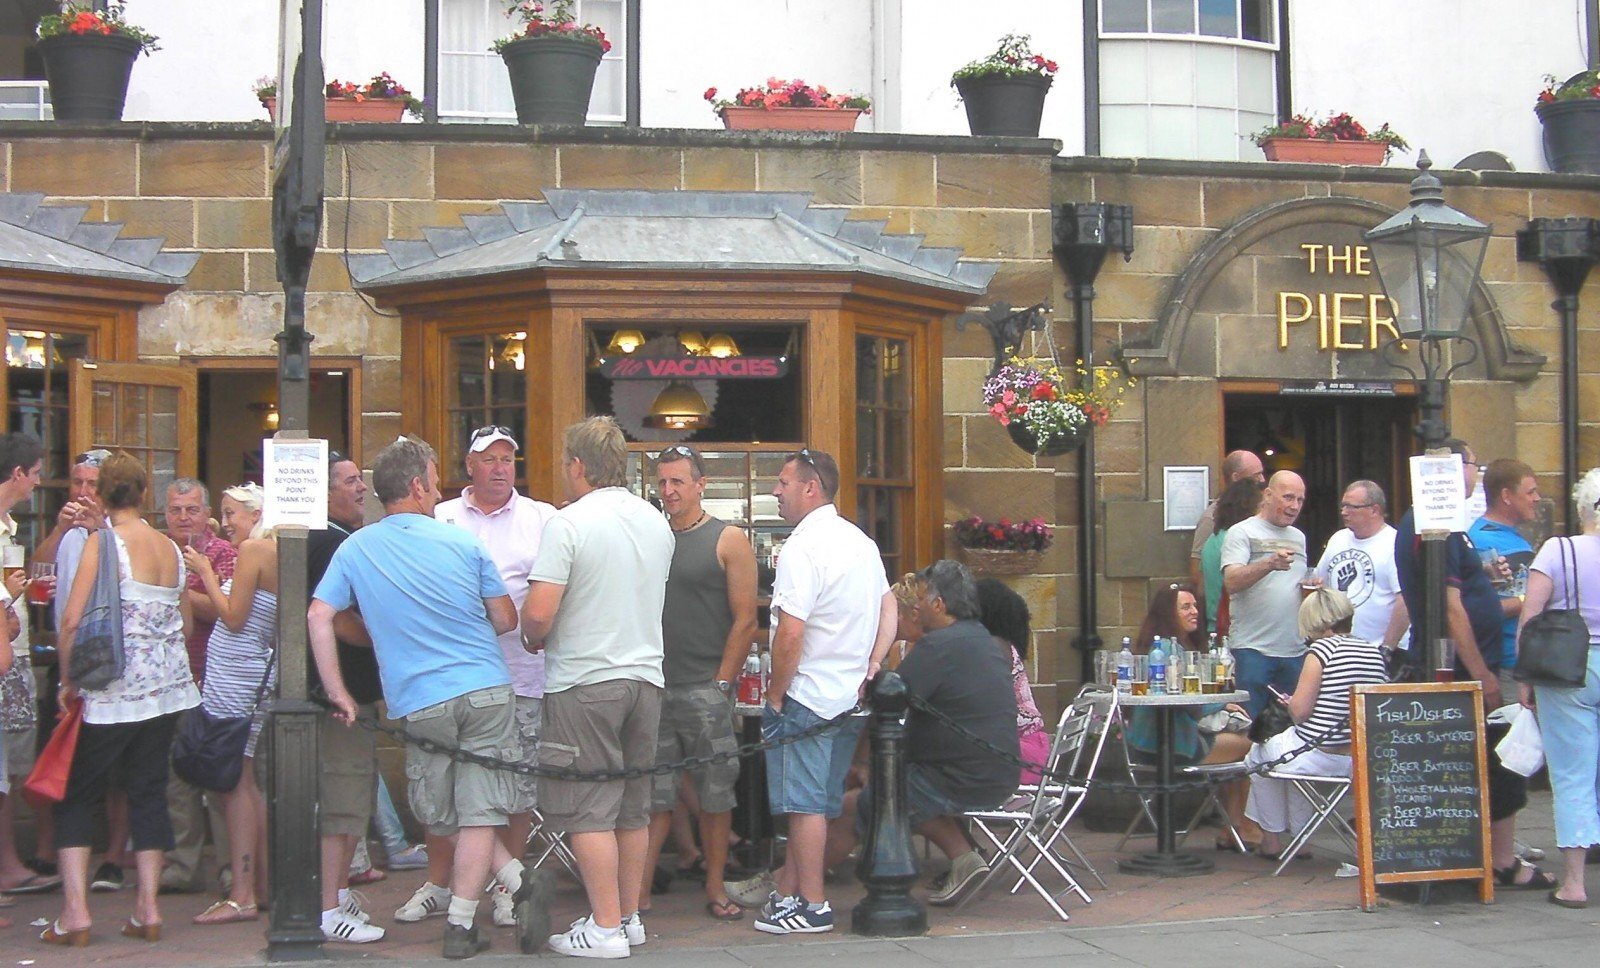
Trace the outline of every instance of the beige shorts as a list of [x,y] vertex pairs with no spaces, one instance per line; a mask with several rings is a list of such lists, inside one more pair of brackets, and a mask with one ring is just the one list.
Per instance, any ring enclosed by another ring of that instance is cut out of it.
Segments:
[[[545,694],[544,719],[538,759],[542,766],[598,773],[654,766],[662,689],[639,680],[612,680]],[[544,818],[554,829],[574,833],[638,829],[649,825],[652,778],[646,775],[626,780],[582,781],[540,777],[538,798]]]
[[12,777],[26,777],[31,771],[36,761],[37,743],[37,729],[31,727],[24,731],[3,733],[4,751],[4,769],[6,774]]
[[[517,762],[530,765],[537,764],[542,722],[542,698],[515,696],[515,716],[519,753]],[[538,777],[532,774],[514,774],[518,795],[514,813],[525,813],[535,809],[537,802]]]
[[[320,778],[321,831],[324,836],[341,835],[364,837],[375,808],[377,768],[376,757],[376,732],[359,726],[347,726],[325,713],[322,718]],[[375,704],[358,705],[358,715],[375,719]]]
[[[731,701],[712,681],[703,684],[666,686],[663,694],[656,757],[657,764],[678,762],[689,756],[701,757],[733,753],[739,744],[734,732]],[[710,813],[722,813],[733,810],[736,798],[735,789],[739,774],[739,760],[731,758],[693,769],[688,774],[694,784],[702,811]],[[681,772],[653,777],[652,810],[657,813],[672,811],[676,800]]]
[[[514,773],[455,761],[445,754],[426,752],[409,742],[405,750],[409,801],[416,818],[435,836],[451,836],[462,827],[502,826],[514,808],[517,794]],[[514,762],[519,752],[511,687],[507,685],[477,690],[412,713],[404,719],[406,736],[428,740],[446,747]]]

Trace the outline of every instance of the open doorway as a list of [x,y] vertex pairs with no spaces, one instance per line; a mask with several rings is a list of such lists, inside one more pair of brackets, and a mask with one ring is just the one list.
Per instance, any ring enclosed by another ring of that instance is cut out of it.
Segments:
[[1276,385],[1257,387],[1227,388],[1224,399],[1226,450],[1247,449],[1261,456],[1269,474],[1278,470],[1294,470],[1305,479],[1308,499],[1297,524],[1306,533],[1310,555],[1314,561],[1332,534],[1342,527],[1337,505],[1344,489],[1353,480],[1368,479],[1377,482],[1387,495],[1391,522],[1410,504],[1408,459],[1415,451],[1415,398],[1409,395],[1353,397],[1288,394]]
[[[262,480],[262,440],[277,431],[277,373],[272,360],[267,365],[201,369],[199,376],[199,475],[214,497],[229,486]],[[350,455],[352,386],[349,368],[314,369],[310,381],[310,436],[328,439],[330,449]]]

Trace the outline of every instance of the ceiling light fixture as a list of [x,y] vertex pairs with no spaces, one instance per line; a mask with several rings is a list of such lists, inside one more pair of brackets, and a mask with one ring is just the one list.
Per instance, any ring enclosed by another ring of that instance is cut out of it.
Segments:
[[673,430],[696,430],[712,426],[709,408],[700,393],[691,384],[673,379],[659,394],[651,407],[650,413],[644,422],[651,428]]

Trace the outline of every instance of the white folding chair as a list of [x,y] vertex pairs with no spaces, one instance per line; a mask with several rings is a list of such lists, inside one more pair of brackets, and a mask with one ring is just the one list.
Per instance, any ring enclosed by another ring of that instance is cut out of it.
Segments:
[[1329,823],[1353,855],[1357,850],[1356,834],[1351,825],[1338,811],[1352,785],[1351,777],[1345,776],[1296,774],[1279,770],[1269,770],[1263,775],[1279,780],[1289,782],[1300,795],[1304,796],[1314,809],[1314,816],[1296,834],[1282,853],[1280,862],[1273,872],[1274,876],[1279,875],[1301,849],[1324,823]]
[[[1053,776],[993,810],[970,811],[965,814],[975,833],[980,833],[994,849],[987,873],[957,906],[962,907],[980,894],[1008,866],[1021,876],[1014,890],[1027,882],[1063,921],[1071,919],[1056,898],[1070,892],[1078,895],[1086,904],[1093,901],[1069,868],[1078,862],[1093,872],[1093,868],[1063,830],[1081,806],[1088,793],[1087,779],[1093,775],[1105,743],[1106,729],[1091,740],[1089,728],[1099,697],[1080,695],[1062,714],[1047,763]],[[1040,860],[1046,861],[1067,886],[1054,894],[1034,875]],[[1064,843],[1077,857],[1077,862],[1069,861],[1055,846]],[[1019,855],[1024,847],[1030,847],[1034,853],[1026,862]]]
[[576,858],[566,841],[563,833],[547,829],[546,821],[537,809],[530,809],[532,825],[526,843],[525,853],[533,858],[529,865],[536,869],[553,856],[565,867],[581,885],[583,881]]

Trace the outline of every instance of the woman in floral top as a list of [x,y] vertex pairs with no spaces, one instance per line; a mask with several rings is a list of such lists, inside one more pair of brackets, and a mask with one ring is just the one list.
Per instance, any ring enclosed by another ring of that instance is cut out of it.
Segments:
[[[53,810],[64,890],[62,913],[39,936],[44,943],[77,946],[88,944],[91,919],[86,899],[94,813],[105,798],[108,776],[121,763],[138,873],[138,893],[133,916],[120,928],[123,935],[148,941],[159,940],[161,923],[157,897],[164,852],[173,848],[172,826],[166,806],[168,759],[179,713],[198,704],[199,695],[189,671],[183,636],[192,618],[182,594],[186,576],[180,552],[172,540],[144,522],[139,512],[149,479],[142,463],[122,452],[103,463],[97,492],[109,516],[119,572],[125,667],[123,676],[101,689],[78,689],[63,672],[61,687],[63,704],[82,696],[83,721],[64,798]],[[102,542],[87,544],[70,593],[59,638],[60,669],[68,670],[75,638],[98,573]]]
[[[1025,601],[1014,591],[996,579],[988,578],[978,582],[980,620],[987,630],[1009,651],[1017,709],[1017,721],[1021,759],[1028,763],[1043,765],[1049,754],[1050,738],[1045,732],[1043,719],[1034,700],[1024,664],[1031,637],[1031,616]],[[1023,768],[1020,782],[1027,784],[1037,783],[1042,775],[1037,768]]]

